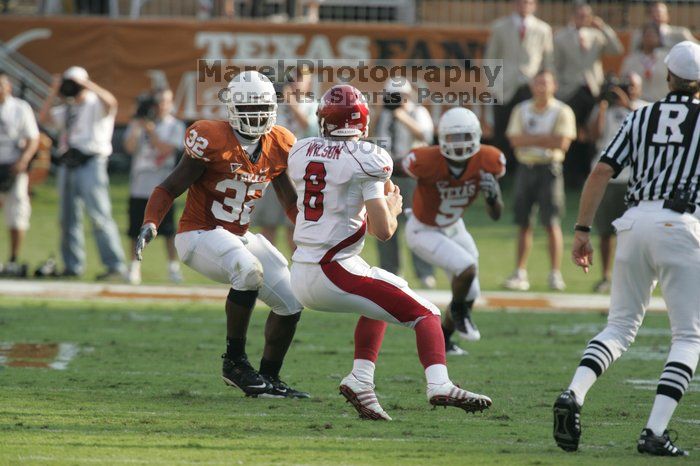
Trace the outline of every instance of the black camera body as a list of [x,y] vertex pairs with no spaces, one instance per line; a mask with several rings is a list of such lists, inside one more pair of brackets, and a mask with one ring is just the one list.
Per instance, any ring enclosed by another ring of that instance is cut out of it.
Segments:
[[83,86],[79,84],[75,81],[71,79],[64,78],[61,83],[59,90],[60,95],[66,98],[73,98],[77,96],[83,88]]
[[602,86],[601,90],[600,95],[601,100],[606,100],[610,105],[615,103],[619,100],[619,96],[612,89],[616,87],[620,89],[629,97],[629,90],[631,83],[626,79],[621,79],[613,75],[611,75],[606,77],[606,79]]
[[146,94],[139,95],[136,100],[136,111],[133,118],[146,119],[144,120],[154,121],[157,119],[159,111],[159,102],[155,95],[151,93],[144,93]]
[[397,109],[402,105],[404,97],[400,92],[386,92],[382,94],[383,103],[383,107],[391,111],[395,111]]

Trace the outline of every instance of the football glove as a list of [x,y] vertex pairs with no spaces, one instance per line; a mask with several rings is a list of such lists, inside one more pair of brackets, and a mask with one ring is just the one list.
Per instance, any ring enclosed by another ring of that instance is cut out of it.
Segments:
[[142,226],[138,237],[136,243],[135,250],[135,254],[138,261],[142,261],[142,253],[146,245],[154,239],[157,235],[157,230],[155,224],[151,223],[147,223]]
[[501,198],[501,192],[499,184],[497,180],[493,174],[480,170],[480,188],[483,193],[486,200],[489,204],[493,204]]

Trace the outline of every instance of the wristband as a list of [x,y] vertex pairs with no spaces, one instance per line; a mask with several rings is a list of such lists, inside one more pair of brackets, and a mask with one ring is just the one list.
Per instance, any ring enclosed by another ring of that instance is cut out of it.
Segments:
[[574,227],[574,231],[577,231],[586,233],[590,233],[591,232],[591,228],[590,226],[586,226],[577,224]]

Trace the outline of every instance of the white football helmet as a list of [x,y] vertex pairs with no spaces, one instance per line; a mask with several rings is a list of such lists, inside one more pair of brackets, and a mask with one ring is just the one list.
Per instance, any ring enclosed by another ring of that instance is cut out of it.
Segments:
[[443,156],[451,160],[460,162],[465,161],[474,155],[479,151],[482,133],[479,121],[475,114],[471,111],[462,107],[457,107],[449,110],[442,115],[438,124],[438,138],[440,150]]
[[235,76],[228,84],[228,96],[226,104],[228,108],[229,122],[233,129],[245,136],[256,139],[271,131],[276,122],[277,102],[276,92],[272,83],[268,77],[256,71],[244,71]]

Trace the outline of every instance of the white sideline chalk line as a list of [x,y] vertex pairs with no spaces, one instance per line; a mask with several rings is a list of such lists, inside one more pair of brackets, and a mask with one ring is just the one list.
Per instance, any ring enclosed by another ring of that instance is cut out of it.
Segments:
[[[0,280],[0,298],[7,297],[71,300],[91,300],[124,302],[135,301],[155,302],[153,301],[185,301],[220,302],[227,297],[228,288],[211,286],[186,287],[182,286],[137,286],[122,284],[102,284],[74,282],[35,280]],[[568,311],[607,311],[610,300],[608,295],[599,295],[492,291],[483,293],[478,299],[476,305],[479,309],[504,310],[518,310],[523,309],[549,312]],[[452,296],[448,290],[415,290],[418,294],[441,307],[448,305]],[[653,297],[648,311],[666,311],[665,304],[661,298]]]

